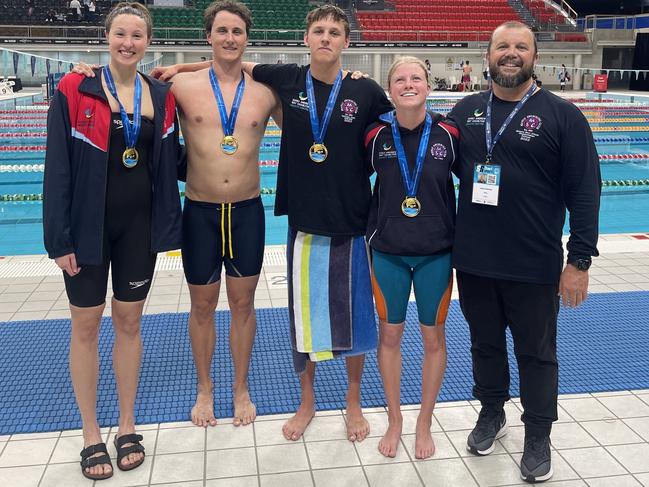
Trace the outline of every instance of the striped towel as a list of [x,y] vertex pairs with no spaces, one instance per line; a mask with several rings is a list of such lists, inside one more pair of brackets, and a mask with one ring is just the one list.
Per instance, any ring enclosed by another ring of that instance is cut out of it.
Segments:
[[307,360],[318,361],[331,359],[338,355],[354,355],[361,354],[376,348],[376,328],[372,302],[371,283],[366,245],[363,237],[330,237],[315,235],[289,229],[287,250],[289,295],[289,310],[292,342],[296,369],[300,373]]

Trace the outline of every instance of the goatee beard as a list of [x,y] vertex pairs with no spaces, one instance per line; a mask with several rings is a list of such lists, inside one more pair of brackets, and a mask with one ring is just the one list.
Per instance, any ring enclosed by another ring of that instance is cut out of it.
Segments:
[[519,73],[512,75],[506,75],[502,73],[497,64],[489,65],[489,71],[493,82],[504,88],[515,88],[527,82],[532,77],[534,66],[527,66],[523,65]]

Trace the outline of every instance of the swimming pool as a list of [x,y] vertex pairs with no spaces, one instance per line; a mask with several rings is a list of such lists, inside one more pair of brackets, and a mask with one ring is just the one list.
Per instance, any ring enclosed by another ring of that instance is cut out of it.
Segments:
[[[649,232],[649,99],[644,103],[621,98],[574,100],[576,104],[589,119],[600,156],[603,183],[600,218],[600,233],[622,233]],[[40,254],[45,252],[42,241],[42,187],[47,107],[38,99],[26,99],[22,101],[0,102],[0,255]],[[285,243],[287,224],[287,217],[274,217],[273,210],[277,160],[279,155],[279,131],[276,126],[270,125],[264,138],[260,152],[260,165],[262,196],[266,218],[266,243],[270,245]],[[449,112],[454,101],[430,99],[429,106],[442,113]]]

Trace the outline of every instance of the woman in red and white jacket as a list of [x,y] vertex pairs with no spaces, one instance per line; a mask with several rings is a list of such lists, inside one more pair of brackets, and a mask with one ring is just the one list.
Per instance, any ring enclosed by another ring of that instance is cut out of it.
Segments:
[[106,33],[110,55],[108,66],[98,69],[94,78],[69,73],[60,82],[49,109],[44,185],[44,236],[46,250],[62,270],[71,311],[70,372],[83,426],[82,474],[91,479],[105,479],[113,475],[111,461],[101,437],[96,412],[98,372],[98,340],[101,317],[105,307],[108,273],[111,268],[113,293],[111,310],[115,338],[113,361],[119,400],[119,429],[115,439],[118,469],[130,471],[144,462],[142,436],[136,434],[134,409],[142,352],[140,324],[145,299],[150,287],[158,252],[179,248],[181,244],[181,209],[177,180],[184,170],[184,158],[179,138],[174,97],[169,90],[170,85],[140,74],[136,68],[151,40],[152,23],[148,10],[138,3],[118,3],[106,18]]

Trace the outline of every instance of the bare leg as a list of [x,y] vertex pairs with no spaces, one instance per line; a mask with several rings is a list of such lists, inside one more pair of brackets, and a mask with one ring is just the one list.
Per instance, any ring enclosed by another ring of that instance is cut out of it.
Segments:
[[196,425],[204,427],[216,425],[217,421],[214,415],[213,404],[213,387],[210,370],[216,341],[216,332],[214,320],[214,314],[218,301],[220,286],[220,281],[207,285],[196,285],[188,284],[190,292],[191,306],[189,321],[189,331],[198,382],[197,399],[191,413],[192,422]]
[[360,401],[360,387],[365,357],[363,354],[358,356],[346,357],[346,363],[348,379],[348,388],[346,400],[347,404],[347,434],[349,441],[363,441],[369,433],[369,424],[363,416]]
[[[70,374],[83,425],[84,448],[102,442],[100,431],[96,416],[96,404],[99,362],[98,357],[98,337],[101,317],[105,304],[89,308],[81,308],[70,304],[72,329],[71,334],[69,357]],[[85,470],[92,475],[101,475],[111,473],[111,468],[107,465],[98,465]]]
[[402,361],[400,346],[404,328],[404,323],[398,324],[390,324],[380,320],[379,337],[378,360],[388,408],[388,428],[378,446],[380,453],[387,457],[395,457],[401,436],[403,420],[400,408],[400,384]]
[[[115,338],[113,350],[113,367],[116,379],[119,401],[119,426],[117,437],[128,434],[135,433],[135,425],[134,408],[138,384],[142,352],[142,343],[140,329],[141,318],[144,304],[144,300],[136,302],[125,302],[112,298],[112,315]],[[140,461],[143,457],[143,453],[138,452],[130,454],[121,461],[122,466],[126,467]],[[125,447],[132,445],[126,442]]]
[[417,459],[429,458],[434,454],[435,448],[431,433],[432,416],[434,408],[444,375],[446,367],[447,355],[445,339],[445,325],[430,326],[420,325],[423,343],[424,355],[422,366],[422,388],[421,407],[416,426],[415,455]]
[[250,399],[247,382],[250,363],[250,359],[256,332],[256,318],[254,306],[255,291],[259,280],[259,275],[238,278],[227,276],[226,281],[227,292],[231,313],[230,346],[234,367],[233,399],[234,403],[234,417],[233,422],[234,426],[247,425],[254,421],[256,417],[256,408]]
[[301,437],[308,426],[315,413],[315,404],[314,381],[315,377],[316,363],[307,360],[306,369],[300,376],[301,396],[301,403],[295,415],[285,423],[282,429],[284,436],[287,440],[297,441]]

